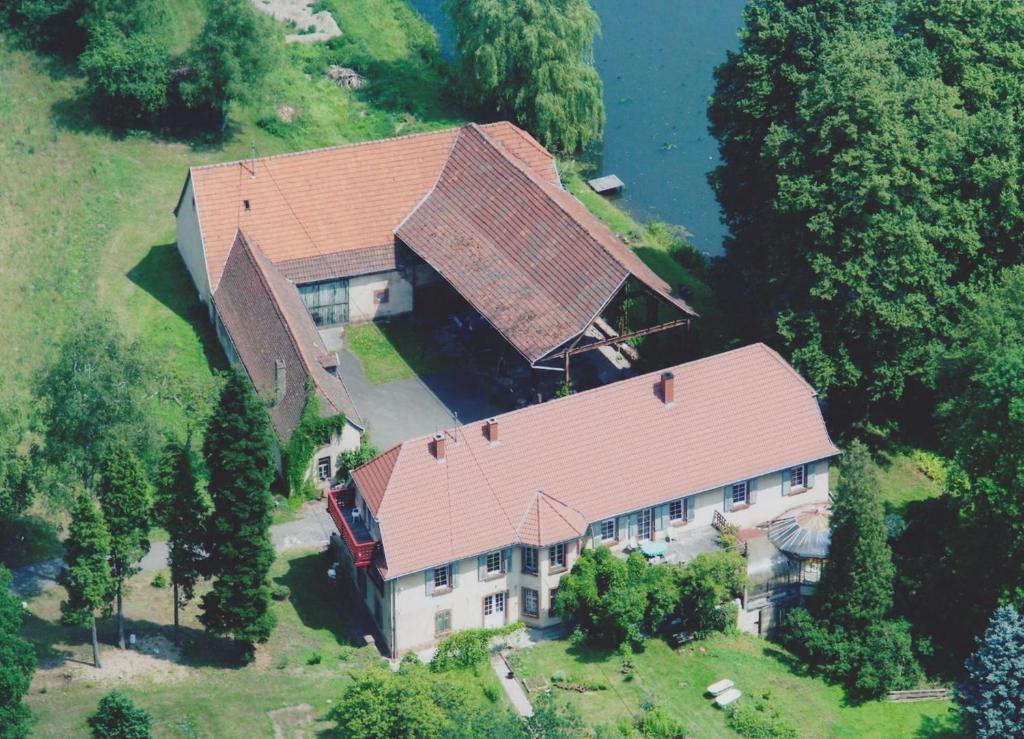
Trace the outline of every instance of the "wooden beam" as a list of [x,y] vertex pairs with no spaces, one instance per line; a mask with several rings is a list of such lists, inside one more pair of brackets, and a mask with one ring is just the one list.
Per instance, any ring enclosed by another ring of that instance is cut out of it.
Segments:
[[655,326],[620,335],[607,339],[579,346],[572,347],[561,353],[552,356],[551,358],[565,358],[567,369],[569,356],[581,353],[602,347],[622,343],[630,339],[648,335],[683,326],[689,326],[690,318],[679,319]]

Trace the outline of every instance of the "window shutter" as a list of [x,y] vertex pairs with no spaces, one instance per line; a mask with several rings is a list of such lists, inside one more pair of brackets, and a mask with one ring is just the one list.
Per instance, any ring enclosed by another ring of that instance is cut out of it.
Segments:
[[599,522],[595,524],[592,524],[590,528],[591,530],[592,543],[595,548],[601,545],[602,543],[600,532],[601,523]]
[[809,489],[814,487],[815,463],[808,463],[805,468],[805,487]]
[[782,496],[788,496],[791,491],[791,474],[790,470],[785,470],[781,473],[782,477],[781,492]]
[[667,512],[668,504],[657,507],[656,530],[659,531],[664,532],[666,529]]
[[689,521],[694,520],[695,516],[696,496],[689,496],[684,499],[684,520]]
[[512,548],[507,548],[502,551],[502,572],[507,573],[511,571],[512,567]]
[[724,493],[723,504],[724,512],[730,512],[732,509],[732,485],[727,485],[724,489]]
[[457,586],[459,564],[457,560],[449,565],[450,575],[450,582],[453,589]]
[[486,567],[486,555],[478,556],[478,578],[481,582],[485,579]]
[[434,583],[433,570],[432,568],[425,571],[425,584],[426,594],[429,596],[433,594],[434,590]]

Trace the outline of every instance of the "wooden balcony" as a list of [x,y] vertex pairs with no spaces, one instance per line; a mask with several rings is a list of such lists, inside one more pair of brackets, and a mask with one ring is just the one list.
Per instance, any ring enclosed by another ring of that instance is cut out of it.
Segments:
[[339,491],[332,490],[327,494],[328,510],[353,558],[354,563],[357,568],[365,568],[370,565],[379,544],[371,535],[362,518],[357,515],[353,515],[354,507],[342,505],[340,501],[343,494]]

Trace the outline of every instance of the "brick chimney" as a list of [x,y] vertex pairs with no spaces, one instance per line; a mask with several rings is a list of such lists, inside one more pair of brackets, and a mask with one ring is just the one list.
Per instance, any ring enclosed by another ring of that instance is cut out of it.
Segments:
[[499,426],[497,418],[492,417],[487,420],[486,425],[487,437],[492,447],[499,443]]
[[444,463],[446,458],[446,441],[444,433],[436,433],[433,438],[433,452],[435,457],[439,463]]
[[286,368],[284,360],[279,359],[275,361],[275,404],[281,403],[285,398],[287,387]]
[[661,376],[661,392],[664,405],[668,408],[674,405],[675,392],[674,381],[674,374],[671,372],[664,372]]

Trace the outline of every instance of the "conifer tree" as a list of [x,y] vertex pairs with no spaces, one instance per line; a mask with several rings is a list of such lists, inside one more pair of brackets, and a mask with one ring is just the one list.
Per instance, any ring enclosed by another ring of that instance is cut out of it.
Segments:
[[123,594],[126,580],[139,571],[139,563],[150,548],[148,536],[152,502],[152,493],[141,464],[138,459],[127,446],[116,442],[105,450],[101,464],[99,489],[98,493],[102,511],[110,536],[110,563],[116,601],[118,644],[121,649],[125,648],[123,609]]
[[28,736],[29,709],[20,701],[27,692],[36,664],[34,651],[31,644],[20,636],[23,614],[22,605],[11,591],[12,573],[0,564],[0,739],[21,739]]
[[213,589],[202,598],[200,622],[212,633],[232,637],[243,643],[246,657],[251,657],[255,642],[267,641],[276,620],[270,608],[270,591],[267,576],[274,559],[274,550],[270,539],[271,505],[270,485],[275,473],[269,418],[263,405],[245,378],[235,371],[228,378],[206,432],[203,450],[209,472],[209,493],[214,508],[207,529],[207,574],[214,578]]
[[65,545],[66,568],[61,572],[58,581],[67,591],[67,599],[60,604],[63,623],[74,625],[91,625],[94,667],[101,667],[95,617],[98,611],[109,609],[114,587],[108,558],[111,548],[110,534],[99,510],[88,493],[81,493],[75,503]]
[[198,485],[195,469],[195,462],[190,444],[173,442],[168,445],[159,470],[155,508],[156,518],[168,532],[168,558],[173,590],[175,637],[175,644],[180,644],[179,608],[192,600],[196,583],[201,575],[201,570],[206,554],[204,541],[206,521],[210,506],[208,498]]
[[831,522],[831,538],[829,557],[811,605],[811,612],[833,627],[843,627],[857,634],[864,634],[868,627],[882,620],[892,607],[894,568],[888,542],[876,468],[866,447],[861,442],[854,442],[844,453],[840,468],[840,476],[834,492]]
[[965,663],[967,677],[957,686],[956,696],[966,723],[972,734],[980,739],[997,739],[1024,735],[1024,616],[1011,607],[1003,606],[996,610],[983,637],[979,639],[977,651]]

